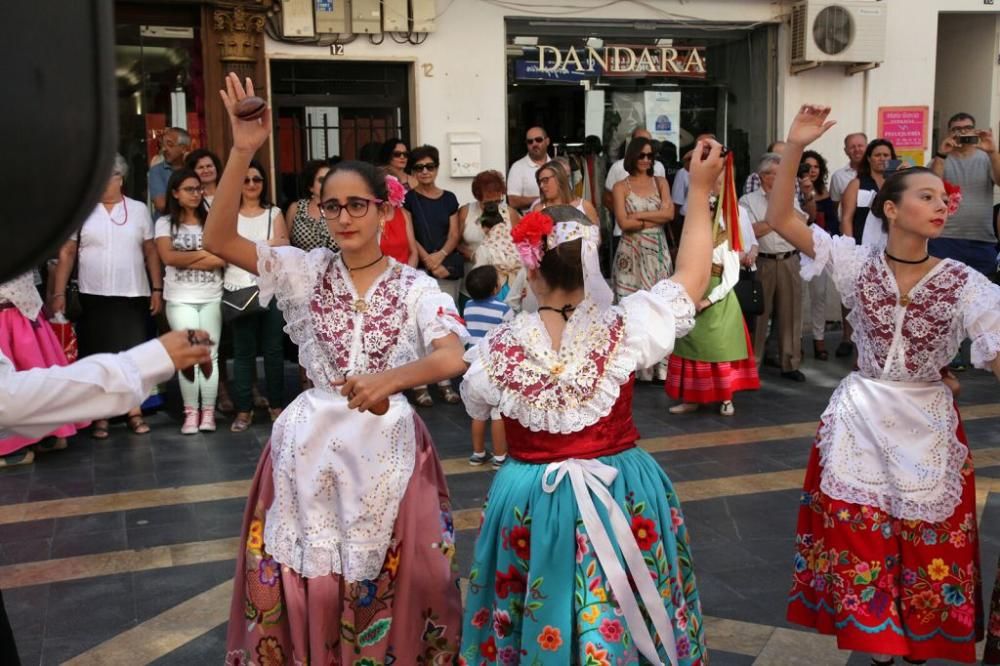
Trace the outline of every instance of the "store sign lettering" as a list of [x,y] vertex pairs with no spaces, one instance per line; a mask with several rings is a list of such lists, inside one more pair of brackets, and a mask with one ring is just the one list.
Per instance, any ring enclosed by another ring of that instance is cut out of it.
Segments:
[[539,72],[582,72],[624,77],[633,76],[651,76],[704,78],[707,74],[703,47],[653,47],[618,45],[597,49],[590,47],[578,49],[572,46],[564,51],[551,45],[539,45],[537,68]]

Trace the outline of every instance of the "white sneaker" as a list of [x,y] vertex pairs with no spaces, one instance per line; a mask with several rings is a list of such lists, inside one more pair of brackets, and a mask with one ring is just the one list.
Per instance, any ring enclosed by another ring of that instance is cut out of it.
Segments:
[[725,401],[721,403],[720,414],[724,416],[732,416],[735,414],[735,410],[734,405],[732,401]]
[[208,407],[210,408],[204,408],[201,413],[201,419],[199,427],[199,430],[205,432],[212,432],[216,431],[215,411],[214,408]]
[[699,409],[699,405],[695,403],[681,403],[669,408],[669,413],[674,414],[686,414],[695,412]]

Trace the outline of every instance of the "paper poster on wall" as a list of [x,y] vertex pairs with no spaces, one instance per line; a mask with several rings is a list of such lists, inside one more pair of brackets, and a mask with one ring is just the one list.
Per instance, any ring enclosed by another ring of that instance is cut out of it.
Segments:
[[596,136],[603,140],[604,121],[605,109],[605,90],[587,90],[585,97],[585,136]]
[[928,128],[929,108],[925,106],[902,106],[898,107],[878,107],[878,137],[891,141],[896,149],[914,149],[925,150],[928,146]]
[[663,142],[670,142],[679,147],[680,139],[680,117],[681,95],[680,91],[646,91],[644,95],[645,113],[645,122],[647,130],[651,133],[654,139]]

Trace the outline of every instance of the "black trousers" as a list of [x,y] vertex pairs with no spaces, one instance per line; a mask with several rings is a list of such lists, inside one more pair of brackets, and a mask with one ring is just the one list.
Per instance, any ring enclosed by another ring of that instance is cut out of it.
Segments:
[[2,597],[2,593],[0,593],[0,664],[7,666],[20,666],[20,662],[13,634],[5,608]]

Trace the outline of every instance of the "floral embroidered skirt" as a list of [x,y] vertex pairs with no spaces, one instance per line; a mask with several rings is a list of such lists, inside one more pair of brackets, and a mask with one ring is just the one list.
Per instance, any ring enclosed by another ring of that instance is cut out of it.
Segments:
[[[570,482],[561,484],[550,495],[541,488],[546,464],[530,464],[510,459],[497,474],[486,501],[481,529],[476,543],[465,610],[460,663],[613,665],[642,663],[583,525]],[[696,585],[686,527],[673,486],[658,464],[643,450],[637,448],[598,459],[620,472],[608,489],[630,521],[634,536],[672,622],[682,666],[699,666],[707,661],[700,602]],[[611,539],[615,539],[604,507],[597,502],[597,510]],[[662,659],[667,660],[665,652],[657,643]],[[656,630],[648,623],[651,636]]]
[[226,665],[279,666],[292,663],[343,666],[381,666],[387,664],[452,663],[457,653],[461,618],[461,602],[454,553],[454,531],[445,477],[423,421],[415,416],[417,437],[415,465],[396,518],[392,544],[378,578],[351,584],[337,575],[306,579],[270,558],[263,537],[266,512],[273,499],[272,469],[269,444],[265,449],[249,494],[242,532],[243,544],[238,557],[228,631]]
[[[14,307],[0,308],[0,349],[18,371],[57,366],[67,366],[67,361],[62,346],[47,320],[40,314],[35,321],[29,320]],[[15,452],[41,440],[41,437],[26,437],[17,435],[0,440],[0,456],[4,456]],[[78,430],[86,427],[90,423],[84,422],[77,424],[67,424],[54,429],[48,436],[64,438],[74,436]]]
[[[905,656],[912,660],[945,659],[971,663],[976,660],[975,643],[983,634],[974,473],[970,454],[962,471],[963,492],[961,500],[951,517],[940,523],[897,519],[878,508],[831,499],[820,490],[821,467],[818,450],[814,445],[807,470],[797,526],[793,586],[789,596],[787,616],[790,621],[836,636],[840,649]],[[958,439],[967,444],[963,427],[959,424]]]
[[[665,383],[665,391],[671,398],[687,403],[705,404],[732,400],[735,392],[750,390],[759,390],[760,384],[756,361],[751,350],[748,357],[741,360],[711,362],[681,357],[675,353],[669,357],[667,379]],[[752,346],[746,326],[741,319],[747,349],[752,350]]]

